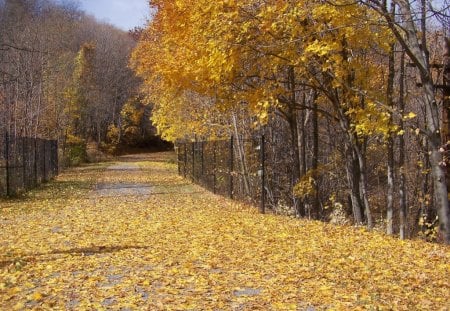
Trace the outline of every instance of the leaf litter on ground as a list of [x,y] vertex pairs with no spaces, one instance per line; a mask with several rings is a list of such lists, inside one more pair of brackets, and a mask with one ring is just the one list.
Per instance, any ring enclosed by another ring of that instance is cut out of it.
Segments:
[[[351,310],[379,309],[402,310],[447,310],[450,299],[449,266],[450,253],[447,246],[417,241],[403,241],[363,229],[279,216],[258,214],[255,208],[212,194],[178,176],[172,153],[159,153],[122,158],[122,162],[86,166],[67,170],[55,180],[21,198],[0,201],[0,310],[138,310]],[[121,171],[118,167],[134,167]]]

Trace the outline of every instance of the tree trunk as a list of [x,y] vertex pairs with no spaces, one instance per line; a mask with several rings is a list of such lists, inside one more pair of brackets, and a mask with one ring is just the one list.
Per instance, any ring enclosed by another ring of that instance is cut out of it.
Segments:
[[[297,123],[298,129],[298,136],[299,162],[299,176],[305,176],[307,169],[306,146],[306,136],[305,125],[306,121],[305,114],[305,110],[303,109],[298,112],[299,119]],[[299,199],[297,211],[298,216],[304,216],[308,215],[311,218],[311,214],[304,199]],[[302,96],[302,104],[304,108],[306,104],[306,91],[307,90],[303,89]],[[292,92],[291,98],[295,99],[294,94],[296,93]],[[293,87],[294,85],[290,86]]]
[[[300,160],[300,176],[302,176],[306,173],[307,169],[306,148],[306,142],[305,121],[305,111],[303,108],[299,113],[300,117],[299,124],[299,129],[298,142],[300,153],[299,162]],[[306,98],[305,89],[303,92],[303,97],[302,101],[303,106],[306,106]]]
[[291,142],[293,150],[294,165],[293,180],[294,184],[296,184],[300,178],[300,170],[301,172],[300,163],[300,151],[298,145],[298,136],[299,138],[297,119],[297,114],[295,109],[296,101],[295,88],[296,84],[295,79],[295,74],[294,67],[290,65],[288,73],[288,78],[290,86],[289,86],[291,93],[290,103],[288,109],[289,122],[291,138]]
[[[405,239],[407,230],[407,214],[406,191],[406,178],[404,164],[405,166],[405,145],[404,136],[400,134],[399,141],[399,160],[398,164],[399,168],[399,232],[401,239]],[[399,89],[399,110],[403,112],[405,108],[404,95],[405,93],[404,88],[405,66],[405,53],[402,53],[401,57],[400,66]],[[399,129],[401,132],[404,128],[404,123],[402,118],[400,118],[399,123]]]
[[[444,55],[444,64],[443,85],[444,89],[443,90],[443,127],[442,131],[443,137],[442,137],[444,144],[444,149],[446,157],[446,167],[447,189],[447,193],[450,193],[450,186],[449,182],[450,176],[450,159],[449,161],[450,153],[450,102],[450,38],[446,36],[445,41],[446,51]],[[446,241],[449,243],[450,227],[447,220],[447,237]],[[447,218],[448,219],[449,212],[447,208]]]
[[[394,232],[393,224],[394,206],[394,191],[395,177],[394,172],[395,168],[394,153],[394,142],[393,133],[390,133],[388,138],[387,145],[387,208],[386,223],[387,221],[386,233],[391,236]],[[395,48],[395,44],[391,44],[388,59],[388,77],[386,94],[387,104],[390,108],[394,106],[393,97],[394,86],[395,70],[395,57],[394,52]],[[395,3],[391,3],[391,15],[394,19],[395,13]],[[390,119],[390,123],[393,123],[392,113]]]
[[402,27],[406,34],[405,39],[400,33],[394,24],[390,23],[392,29],[397,38],[404,48],[406,52],[413,62],[418,67],[425,96],[426,118],[427,129],[426,134],[429,144],[430,161],[432,172],[432,178],[434,190],[434,197],[436,204],[439,221],[439,230],[445,243],[450,244],[450,214],[447,187],[447,182],[445,172],[443,154],[439,151],[443,146],[440,135],[440,130],[439,109],[435,97],[435,90],[431,76],[430,67],[427,60],[426,51],[426,47],[421,48],[418,39],[416,27],[411,9],[410,2],[406,1],[397,1],[402,13],[403,21]]
[[355,223],[357,225],[363,225],[363,206],[362,201],[360,197],[360,186],[359,188],[360,181],[360,177],[358,160],[354,151],[348,143],[347,143],[345,147],[346,159],[346,169],[347,177],[350,193],[350,197],[351,205]]
[[298,182],[301,176],[300,175],[300,168],[299,155],[300,153],[297,142],[298,140],[297,119],[295,115],[296,114],[292,115],[291,116],[289,122],[290,133],[291,137],[291,144],[293,151],[293,173],[292,175],[293,179],[292,181],[294,186],[297,182]]
[[[355,152],[357,156],[359,166],[360,176],[360,181],[359,185],[360,189],[360,193],[362,200],[368,228],[371,229],[373,228],[373,222],[368,195],[367,184],[368,184],[366,172],[366,163],[365,152],[362,151],[365,146],[360,146],[357,142],[355,145]],[[365,144],[365,142],[362,143]]]
[[314,189],[314,194],[312,208],[314,214],[318,216],[321,214],[320,208],[319,193],[320,189],[319,188],[319,175],[317,171],[318,167],[319,147],[319,137],[318,118],[318,114],[317,110],[318,106],[316,99],[316,93],[314,93],[312,99],[313,109],[312,114],[313,136],[313,141],[312,168],[315,172]]
[[389,236],[394,234],[393,222],[394,222],[393,218],[394,212],[394,157],[394,142],[392,137],[388,137],[387,154],[387,209],[386,222],[387,222],[386,232]]

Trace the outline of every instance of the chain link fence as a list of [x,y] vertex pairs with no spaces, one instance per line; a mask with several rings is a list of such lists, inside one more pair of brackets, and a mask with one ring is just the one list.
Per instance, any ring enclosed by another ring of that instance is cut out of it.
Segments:
[[13,196],[19,193],[27,191],[37,186],[42,183],[50,180],[58,174],[58,145],[56,140],[47,140],[38,138],[20,137],[11,137],[5,133],[0,139],[0,196]]
[[215,193],[259,206],[260,212],[265,212],[265,208],[272,208],[285,204],[295,207],[296,199],[292,192],[295,177],[290,162],[280,158],[280,150],[273,148],[267,148],[266,138],[264,136],[250,139],[232,138],[228,140],[189,142],[178,143],[176,147],[178,158],[178,173],[207,189]]

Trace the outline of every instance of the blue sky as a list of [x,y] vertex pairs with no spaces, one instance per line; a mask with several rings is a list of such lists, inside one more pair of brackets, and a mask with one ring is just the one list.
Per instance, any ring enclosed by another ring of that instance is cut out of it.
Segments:
[[124,30],[128,30],[133,28],[136,26],[142,26],[149,16],[149,0],[79,0],[81,8],[88,13],[95,16],[99,20],[108,22]]

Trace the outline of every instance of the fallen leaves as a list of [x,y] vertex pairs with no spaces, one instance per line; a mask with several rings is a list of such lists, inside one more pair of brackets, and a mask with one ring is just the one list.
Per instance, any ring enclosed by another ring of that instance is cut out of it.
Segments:
[[[270,215],[260,215],[254,209],[209,193],[177,176],[175,166],[164,161],[165,155],[154,155],[136,164],[142,169],[130,171],[108,170],[106,165],[70,170],[56,181],[18,201],[0,201],[0,310],[63,309],[73,310],[96,309],[206,310],[302,310],[313,305],[316,310],[327,309],[343,310],[372,308],[402,310],[419,309],[445,310],[450,299],[448,278],[450,254],[447,247],[418,241],[401,241],[359,228],[334,226],[329,224]],[[116,185],[144,184],[152,186],[152,193],[144,195],[109,195],[95,190],[95,183]]]

